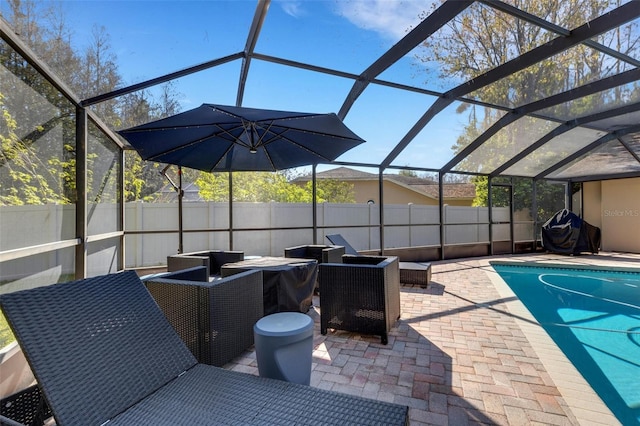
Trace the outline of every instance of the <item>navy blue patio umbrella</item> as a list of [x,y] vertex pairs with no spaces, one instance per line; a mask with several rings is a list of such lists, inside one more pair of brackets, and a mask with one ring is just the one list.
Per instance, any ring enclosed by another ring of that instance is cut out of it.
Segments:
[[[277,171],[307,165],[331,162],[348,150],[364,142],[343,123],[334,113],[322,114],[291,112],[208,104],[204,104],[197,108],[155,121],[118,131],[140,155],[145,160],[174,165],[210,172],[253,171]],[[178,253],[183,253],[182,206],[181,179],[179,185],[172,184],[179,194],[179,240]]]
[[334,113],[322,114],[293,112],[207,104],[170,117],[117,132],[134,147],[143,159],[163,163],[176,165],[210,172],[233,171],[276,171],[300,166],[331,162],[348,150],[364,142],[343,123]]

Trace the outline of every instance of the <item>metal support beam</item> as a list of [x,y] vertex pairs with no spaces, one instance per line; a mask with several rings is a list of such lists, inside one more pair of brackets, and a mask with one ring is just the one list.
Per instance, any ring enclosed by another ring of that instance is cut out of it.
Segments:
[[118,173],[118,221],[117,228],[121,233],[119,240],[120,246],[118,252],[119,256],[117,270],[121,270],[125,269],[126,265],[125,240],[125,236],[124,232],[125,228],[125,203],[126,201],[124,188],[125,186],[125,151],[121,149],[119,150]]
[[440,229],[440,259],[443,260],[445,259],[445,226],[443,218],[444,218],[444,190],[443,192],[444,175],[441,171],[438,174],[438,180],[439,184],[438,191],[439,219]]
[[168,74],[132,85],[106,93],[82,100],[80,104],[83,106],[88,106],[103,102],[114,98],[141,90],[179,78],[201,71],[239,59],[243,57],[243,53],[236,53],[225,57],[209,61]]
[[507,170],[511,167],[542,146],[556,137],[581,125],[585,125],[589,123],[624,115],[633,112],[640,111],[640,102],[609,110],[589,115],[589,116],[580,117],[565,123],[557,127],[503,164],[495,170],[489,175],[496,176]]
[[88,182],[87,175],[87,150],[88,128],[88,119],[86,110],[81,107],[76,107],[76,178],[76,236],[79,240],[80,244],[76,246],[75,257],[75,279],[82,279],[87,277],[87,237],[88,233],[87,220],[87,186]]
[[312,165],[312,215],[313,237],[313,245],[317,244],[317,176],[316,174],[317,164]]
[[228,216],[229,224],[229,250],[234,250],[233,231],[233,180],[232,175],[233,177],[231,170],[228,173],[228,204],[229,218]]
[[532,249],[534,253],[537,249],[537,242],[538,238],[537,231],[539,219],[538,215],[537,198],[537,182],[534,178],[532,181],[532,208],[533,230],[532,229],[533,248]]
[[344,119],[357,98],[361,95],[371,81],[380,74],[410,52],[413,49],[456,16],[472,4],[472,2],[466,1],[448,1],[445,2],[379,58],[362,73],[357,79],[337,115],[340,119]]
[[244,92],[249,70],[251,59],[266,16],[270,5],[270,0],[258,0],[258,2],[252,23],[249,32],[245,46],[239,80],[236,103],[236,106],[242,106]]
[[489,230],[488,228],[489,239],[490,255],[494,255],[493,232],[493,215],[492,211],[493,207],[492,193],[493,195],[492,186],[492,177],[488,176],[487,178],[488,214]]
[[[398,143],[394,149],[383,161],[381,165],[386,168],[406,147],[431,119],[435,114],[430,111],[437,106],[436,113],[450,105],[454,100],[473,92],[546,59],[556,54],[637,18],[640,14],[640,2],[629,2],[604,15],[598,17],[571,31],[570,36],[560,36],[474,78],[446,92],[442,96],[418,121],[405,137]],[[461,161],[462,152],[442,169],[446,172],[450,171],[455,165]],[[465,150],[465,157],[478,146],[474,145],[473,149]],[[520,113],[524,112],[519,107]]]
[[[549,31],[554,32],[562,36],[569,36],[572,32],[567,29],[528,13],[523,10],[503,2],[495,0],[477,0],[495,9],[511,15]],[[627,55],[621,53],[599,43],[593,40],[586,40],[583,44],[617,59],[630,64],[636,67],[640,67],[640,61]]]
[[603,79],[551,96],[542,99],[517,108],[510,113],[502,117],[484,133],[468,145],[443,167],[443,171],[449,171],[468,156],[502,128],[527,114],[554,106],[610,89],[626,84],[635,82],[640,79],[640,68],[635,68],[608,78]]
[[385,168],[380,167],[379,170],[379,217],[380,215],[379,223],[380,251],[380,255],[384,255],[384,249],[385,245],[384,238],[384,188],[384,177],[383,173]]
[[562,159],[554,165],[541,172],[533,178],[536,179],[544,179],[548,174],[552,173],[591,151],[612,140],[629,133],[640,132],[640,124],[635,126],[629,127],[623,130],[613,132],[606,135],[577,151],[571,155]]

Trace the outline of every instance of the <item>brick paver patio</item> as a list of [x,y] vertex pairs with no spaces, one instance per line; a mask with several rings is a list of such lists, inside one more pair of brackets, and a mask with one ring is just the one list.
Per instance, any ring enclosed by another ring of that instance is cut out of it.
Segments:
[[[575,425],[579,424],[610,425],[618,423],[601,401],[582,379],[522,306],[491,269],[488,257],[450,261],[434,262],[432,282],[426,290],[416,286],[402,286],[401,291],[402,313],[400,320],[389,336],[389,345],[382,345],[379,338],[339,331],[322,336],[319,331],[319,304],[317,300],[311,315],[316,320],[311,386],[409,405],[411,425],[455,425],[480,424],[515,425]],[[580,256],[534,255],[509,257],[502,260],[600,264],[640,267],[640,256],[602,253],[595,256]],[[254,352],[249,352],[226,367],[258,375]]]

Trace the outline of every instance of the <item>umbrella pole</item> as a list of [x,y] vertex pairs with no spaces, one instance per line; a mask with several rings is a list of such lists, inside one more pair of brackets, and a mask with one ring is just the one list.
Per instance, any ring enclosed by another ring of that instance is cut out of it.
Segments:
[[182,201],[184,193],[182,186],[182,170],[180,166],[178,168],[178,185],[175,184],[171,178],[167,175],[167,171],[171,165],[168,165],[160,171],[160,174],[166,178],[169,182],[178,195],[178,203],[179,225],[178,223],[179,231],[179,235],[178,254],[183,253],[183,229],[182,206]]
[[182,206],[183,201],[183,197],[184,193],[182,187],[182,169],[180,165],[178,168],[178,187],[179,185],[178,194],[178,202],[179,224],[179,237],[178,254],[183,254],[183,204]]
[[317,186],[316,170],[317,164],[313,164],[312,169],[312,216],[313,238],[313,245],[317,244],[317,189],[316,184]]

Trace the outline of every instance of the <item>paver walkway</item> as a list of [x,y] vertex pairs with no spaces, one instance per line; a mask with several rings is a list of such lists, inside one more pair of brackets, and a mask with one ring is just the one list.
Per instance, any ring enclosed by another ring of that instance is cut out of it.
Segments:
[[[576,425],[580,424],[609,425],[618,423],[601,401],[576,372],[566,365],[566,359],[528,315],[519,302],[496,277],[488,262],[490,257],[452,261],[434,262],[432,281],[427,290],[416,286],[402,286],[401,291],[402,314],[400,321],[390,334],[388,345],[382,345],[379,338],[339,331],[323,336],[319,333],[319,304],[316,299],[312,315],[316,323],[311,386],[409,405],[411,425],[465,425],[469,424],[526,425]],[[503,260],[605,264],[640,267],[640,257],[632,255],[602,254],[596,256],[572,257],[549,255],[511,256]],[[226,367],[257,375],[257,366],[254,352],[248,352]]]

